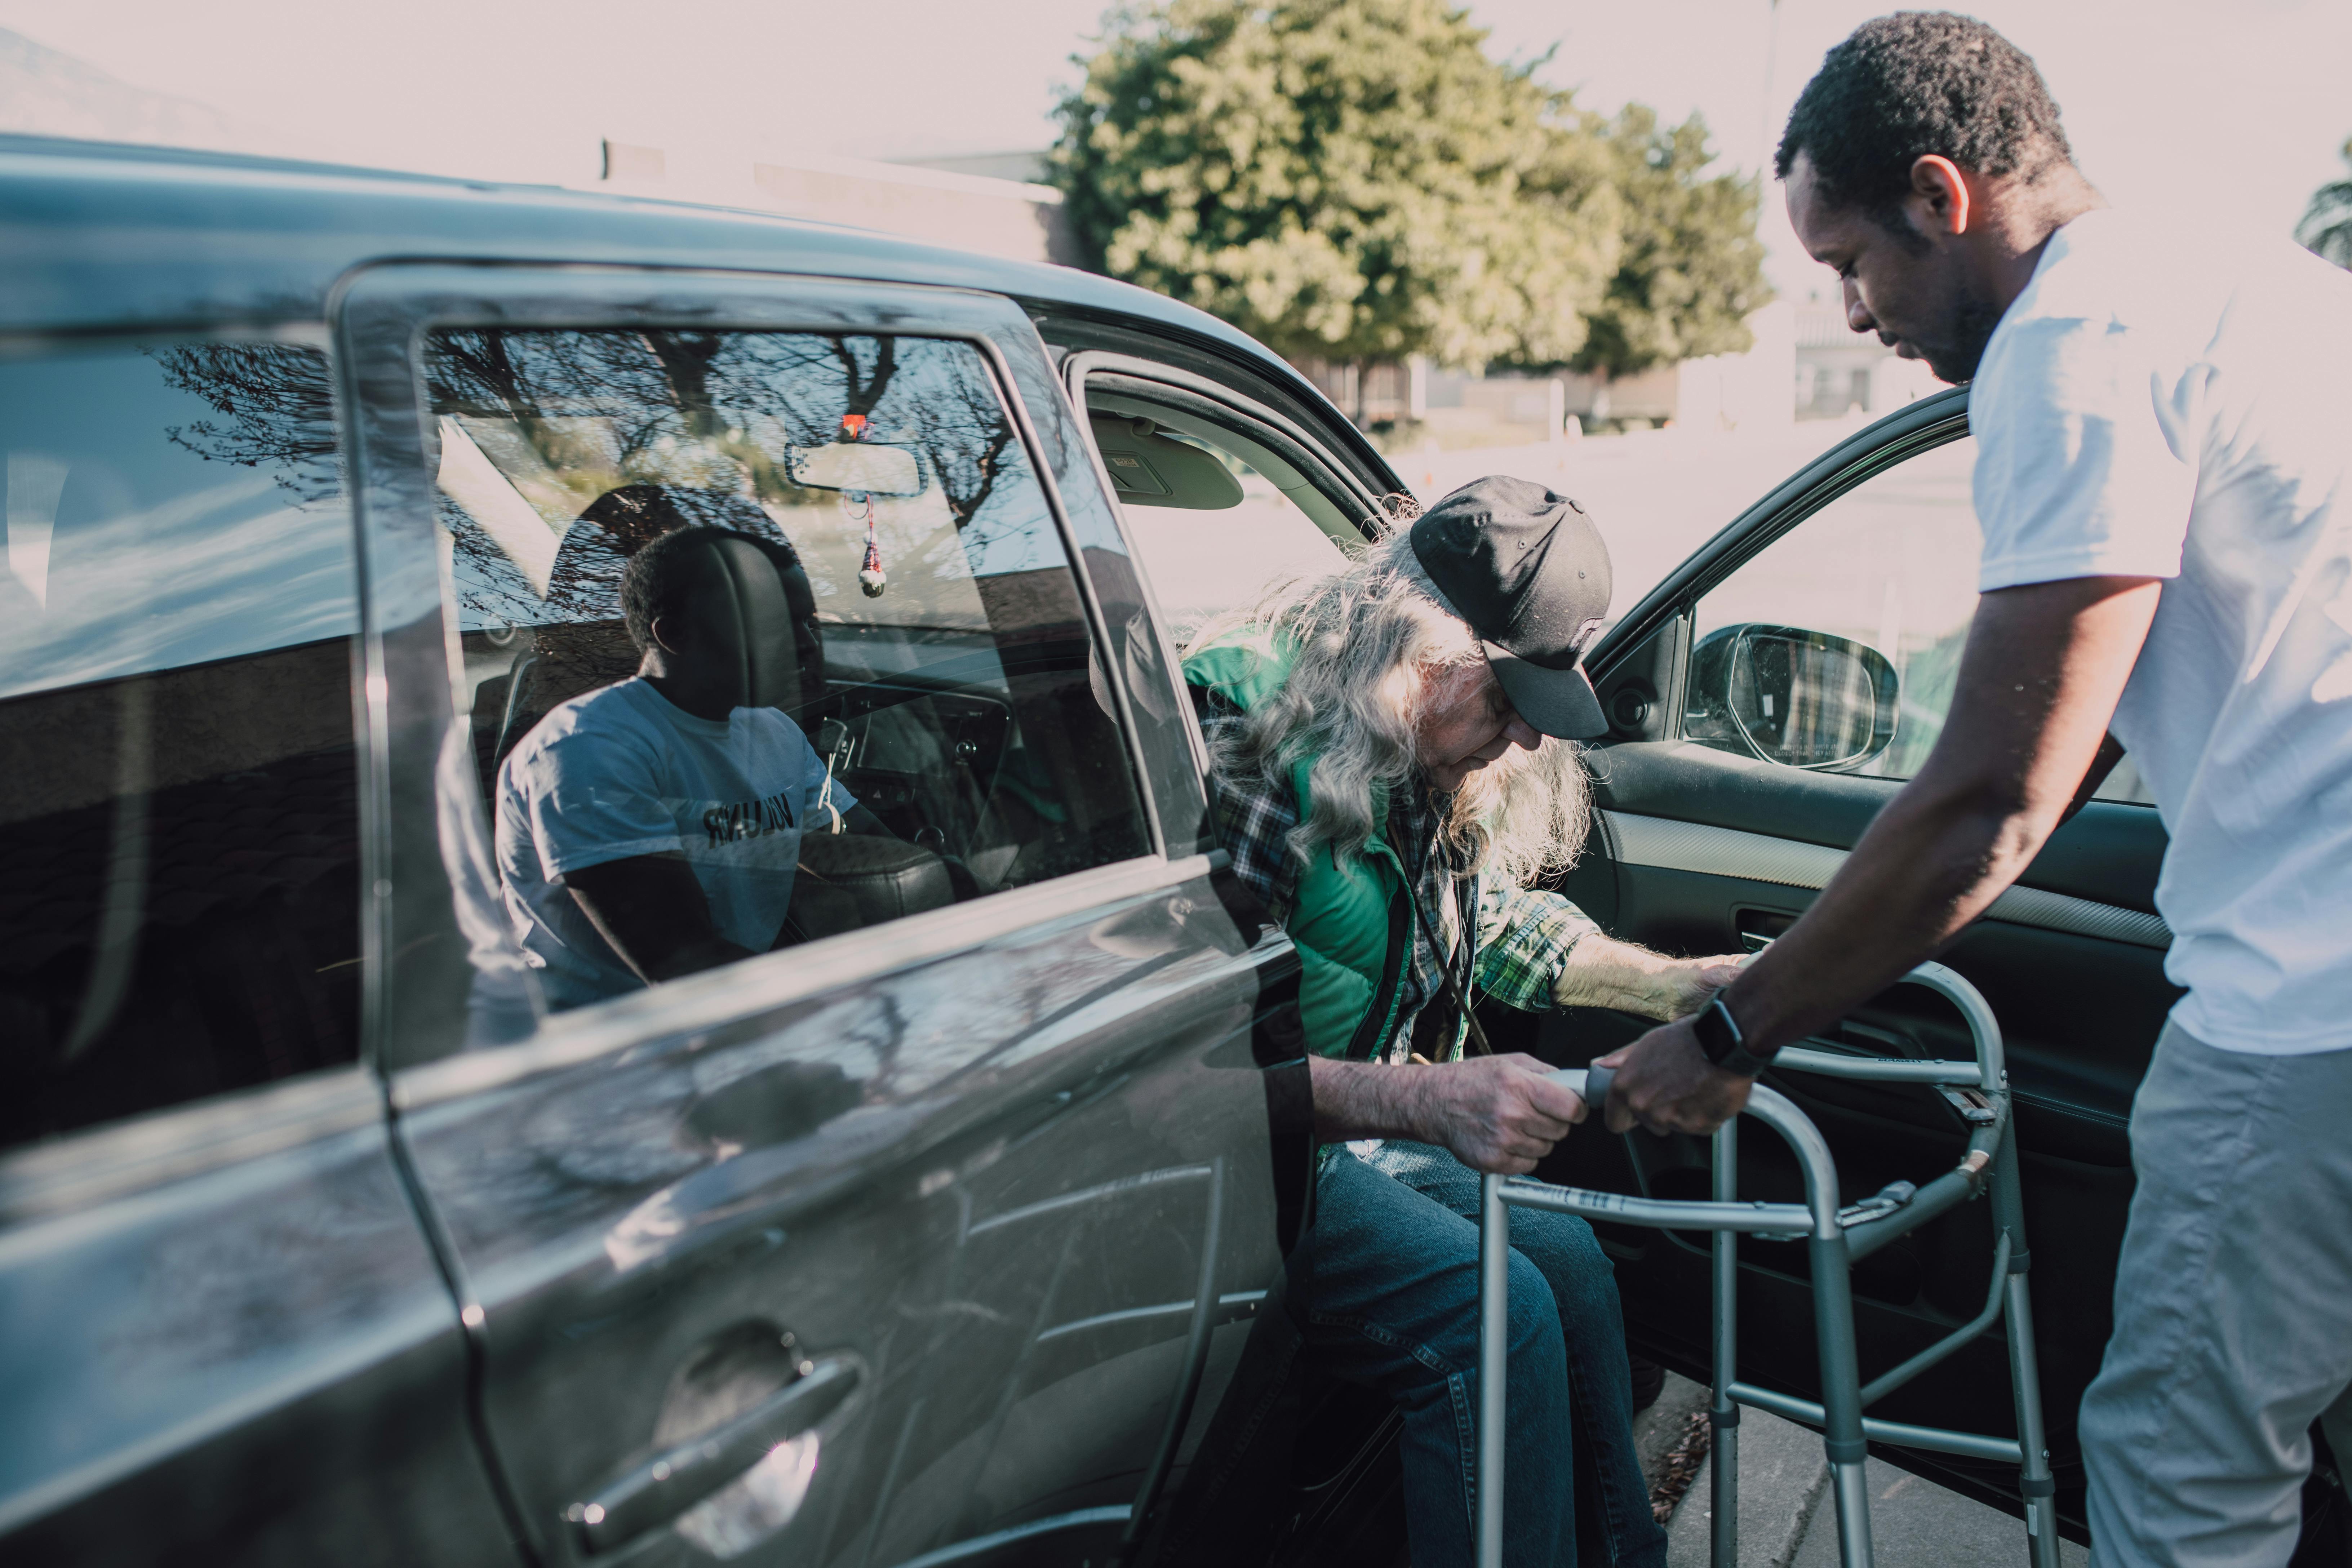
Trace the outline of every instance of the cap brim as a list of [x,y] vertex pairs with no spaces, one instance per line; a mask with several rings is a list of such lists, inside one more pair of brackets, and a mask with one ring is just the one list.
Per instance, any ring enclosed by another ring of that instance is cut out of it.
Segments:
[[1484,643],[1484,649],[1490,666],[1519,716],[1540,733],[1561,739],[1586,741],[1607,733],[1611,727],[1581,663],[1564,670],[1549,669],[1523,659],[1494,643]]

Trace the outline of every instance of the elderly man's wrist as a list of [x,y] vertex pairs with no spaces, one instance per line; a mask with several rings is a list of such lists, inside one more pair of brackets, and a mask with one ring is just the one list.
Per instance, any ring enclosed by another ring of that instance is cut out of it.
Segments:
[[1383,1077],[1391,1087],[1391,1109],[1402,1137],[1412,1142],[1433,1144],[1443,1140],[1434,1134],[1434,1119],[1432,1114],[1433,1074],[1439,1069],[1425,1064],[1403,1064],[1385,1069]]

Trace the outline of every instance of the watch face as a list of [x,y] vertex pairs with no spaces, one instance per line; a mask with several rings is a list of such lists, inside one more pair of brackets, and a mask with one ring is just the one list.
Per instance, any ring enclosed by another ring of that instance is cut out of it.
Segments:
[[1724,1004],[1718,995],[1699,1014],[1695,1023],[1695,1030],[1705,1053],[1711,1063],[1719,1065],[1729,1053],[1741,1044],[1739,1034]]

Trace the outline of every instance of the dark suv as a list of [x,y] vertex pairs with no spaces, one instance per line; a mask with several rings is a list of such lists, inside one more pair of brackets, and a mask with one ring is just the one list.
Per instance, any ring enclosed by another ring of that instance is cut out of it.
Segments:
[[[1204,314],[1103,279],[744,213],[150,150],[0,138],[0,447],[7,479],[0,670],[0,1543],[19,1562],[1072,1563],[1246,1549],[1289,1562],[1398,1554],[1392,1422],[1349,1394],[1297,1379],[1278,1352],[1282,1253],[1306,1218],[1312,1146],[1290,946],[1235,890],[1210,826],[1203,748],[1173,658],[1190,625],[1382,530],[1402,486],[1374,449],[1294,370]],[[1784,928],[1937,731],[1971,582],[1965,398],[1948,394],[1881,421],[1767,499],[1622,618],[1593,661],[1618,733],[1595,763],[1602,811],[1569,891],[1622,936],[1703,953]],[[528,937],[545,727],[637,668],[617,589],[649,540],[698,522],[749,537],[791,569],[744,590],[740,621],[823,792],[710,805],[710,846],[788,833],[790,899],[752,956],[651,983],[581,988]],[[2095,1367],[2129,1181],[2123,1119],[2167,1005],[2153,810],[2095,804],[1950,956],[2001,1013],[2020,1096],[2050,1407],[2068,1505],[2073,1403]],[[1969,1209],[1877,1256],[1856,1279],[1865,1366],[1891,1363],[1976,1312],[1984,1216]],[[1781,1077],[1867,1191],[1956,1152],[1967,1123],[1934,1093]],[[1637,1347],[1702,1373],[1705,1259],[1679,1237],[1608,1233]],[[1810,1393],[1803,1270],[1759,1246],[1743,1323],[1755,1382]],[[1886,1401],[1890,1418],[2007,1430],[1998,1334]],[[1704,1192],[1705,1144],[1669,1140],[1633,1168],[1618,1141],[1585,1131],[1546,1173],[1592,1185]],[[1955,1054],[1955,1020],[1898,994],[1832,1042],[1874,1054]],[[1624,1018],[1496,1016],[1491,1035],[1569,1065],[1631,1037]],[[1889,1451],[1998,1502],[2014,1478]]]

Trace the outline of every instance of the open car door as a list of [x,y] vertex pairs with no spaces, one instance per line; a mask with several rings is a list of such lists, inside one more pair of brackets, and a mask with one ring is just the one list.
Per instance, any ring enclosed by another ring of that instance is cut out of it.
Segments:
[[[1966,391],[1923,399],[1842,443],[1733,522],[1619,621],[1589,660],[1612,732],[1594,752],[1596,821],[1585,857],[1563,889],[1617,937],[1693,955],[1759,947],[1800,916],[1938,736],[1975,601],[1979,534],[1971,510]],[[2131,1101],[2176,991],[2161,972],[2169,936],[2152,902],[2167,836],[2126,759],[2093,803],[2056,835],[2012,890],[1940,956],[1990,999],[2005,1036],[2015,1101],[2043,1392],[2064,1532],[2084,1539],[2083,1478],[2074,1413],[2101,1358],[2132,1181],[2126,1127]],[[1863,1377],[1874,1377],[1970,1320],[1986,1299],[1992,1228],[1985,1205],[1958,1210],[1857,1265],[1853,1281]],[[1834,1152],[1846,1201],[1948,1166],[1965,1144],[1967,1095],[1925,1086],[1860,1083],[1781,1070],[1765,1076],[1816,1121]],[[1602,1225],[1636,1349],[1704,1382],[1707,1376],[1708,1254],[1706,1237]],[[1750,1237],[1740,1247],[1739,1358],[1745,1379],[1799,1397],[1820,1398],[1804,1249]],[[1578,1133],[1537,1174],[1548,1181],[1664,1197],[1706,1198],[1711,1179],[1707,1140]],[[1886,1419],[2013,1437],[2005,1353],[1998,1328],[1865,1412]],[[1916,987],[1897,987],[1808,1045],[1859,1056],[1966,1058],[1969,1036],[1951,1005]],[[1497,1049],[1531,1048],[1559,1065],[1580,1065],[1633,1039],[1647,1025],[1624,1015],[1574,1010],[1538,1019],[1496,1013],[1486,1023]],[[2018,1513],[2017,1475],[2000,1464],[1878,1447],[1882,1458]],[[1798,1170],[1777,1139],[1741,1140],[1740,1196],[1784,1201],[1802,1193]]]

